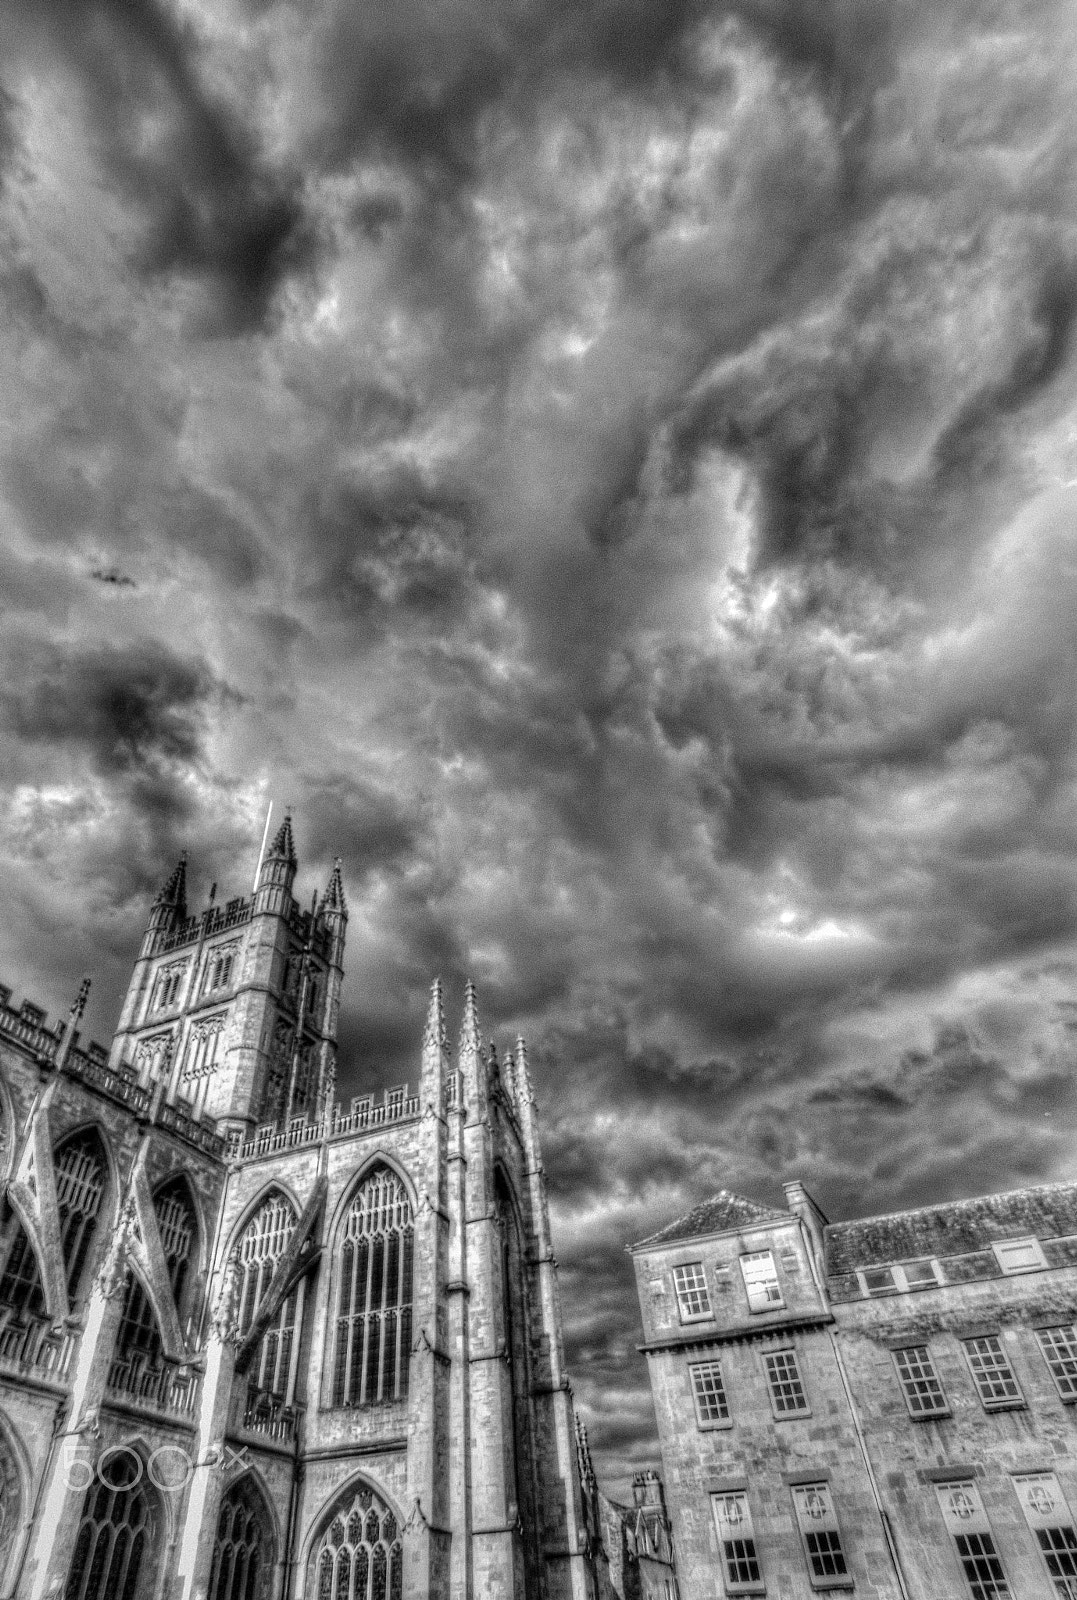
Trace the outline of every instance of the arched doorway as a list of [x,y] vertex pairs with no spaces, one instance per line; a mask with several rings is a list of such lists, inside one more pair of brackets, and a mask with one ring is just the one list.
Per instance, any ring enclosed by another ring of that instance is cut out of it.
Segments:
[[401,1529],[392,1510],[370,1486],[362,1483],[345,1491],[332,1511],[321,1536],[314,1544],[309,1569],[312,1579],[308,1592],[314,1600],[401,1600],[403,1590]]

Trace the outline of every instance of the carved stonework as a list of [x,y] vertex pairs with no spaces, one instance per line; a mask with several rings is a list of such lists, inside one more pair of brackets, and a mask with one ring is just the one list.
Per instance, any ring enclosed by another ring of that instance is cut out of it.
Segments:
[[238,1341],[238,1307],[240,1272],[238,1260],[234,1253],[227,1260],[223,1274],[221,1287],[212,1315],[212,1328],[219,1341],[235,1345]]
[[172,1055],[173,1037],[172,1032],[168,1031],[140,1040],[136,1047],[134,1055],[134,1064],[140,1075],[145,1075],[151,1080],[156,1080],[166,1075]]
[[134,1195],[128,1194],[124,1200],[119,1219],[108,1252],[97,1277],[97,1288],[104,1298],[113,1299],[124,1287],[127,1268],[127,1258],[129,1243],[138,1232]]
[[185,1083],[210,1075],[218,1064],[219,1038],[224,1029],[226,1016],[223,1012],[212,1017],[195,1023],[191,1027],[182,1077]]

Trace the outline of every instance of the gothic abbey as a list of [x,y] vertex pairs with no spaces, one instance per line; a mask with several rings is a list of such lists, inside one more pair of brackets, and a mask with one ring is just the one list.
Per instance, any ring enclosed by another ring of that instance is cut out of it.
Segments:
[[189,916],[182,863],[155,900],[111,1050],[78,1045],[79,1000],[65,1029],[50,1030],[35,1006],[0,1004],[0,1151],[7,1195],[0,1232],[0,1576],[3,1594],[22,1600],[382,1600],[480,1596],[578,1600],[607,1593],[594,1479],[564,1369],[561,1322],[533,1097],[523,1041],[502,1061],[481,1045],[474,990],[467,988],[458,1052],[450,1057],[438,985],[432,990],[416,1093],[404,1086],[339,1107],[335,1094],[335,1043],[347,915],[339,867],[309,912],[293,899],[296,857],[287,819],[263,859],[253,895]]

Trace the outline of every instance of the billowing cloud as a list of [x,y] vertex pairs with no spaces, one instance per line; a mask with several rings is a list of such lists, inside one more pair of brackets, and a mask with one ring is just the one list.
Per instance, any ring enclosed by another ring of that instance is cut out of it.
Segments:
[[305,896],[342,856],[351,904],[341,1090],[413,1077],[428,980],[478,979],[484,1030],[528,1034],[541,1101],[571,1364],[601,1468],[615,1485],[656,1453],[625,1246],[723,1185],[777,1202],[782,1179],[800,1176],[835,1217],[1068,1173],[1077,963],[1075,311],[1077,307],[1077,28],[1067,5],[778,0],[265,5],[248,0],[12,4],[0,20],[0,587],[5,613],[0,711],[4,979],[58,1011],[90,968],[94,1031],[110,1029],[152,890],[186,847],[194,890],[246,891],[268,802],[293,805]]

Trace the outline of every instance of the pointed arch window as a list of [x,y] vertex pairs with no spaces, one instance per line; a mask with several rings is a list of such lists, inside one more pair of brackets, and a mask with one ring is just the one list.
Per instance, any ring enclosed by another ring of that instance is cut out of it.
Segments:
[[87,1132],[70,1139],[57,1151],[55,1171],[62,1253],[69,1297],[74,1301],[88,1256],[105,1188],[106,1170],[99,1139],[93,1132]]
[[[283,1194],[274,1193],[263,1202],[243,1231],[238,1246],[240,1274],[238,1294],[238,1326],[241,1337],[249,1332],[259,1307],[269,1288],[278,1263],[286,1251],[297,1222],[294,1210]],[[297,1304],[303,1285],[302,1281],[286,1298],[266,1329],[250,1368],[249,1387],[265,1394],[287,1396],[292,1363],[292,1349],[298,1323]]]
[[[89,1251],[106,1184],[106,1169],[99,1141],[95,1133],[87,1132],[65,1142],[55,1153],[54,1167],[61,1249],[69,1297],[75,1300]],[[36,1261],[29,1237],[19,1224],[16,1229],[0,1281],[0,1303],[32,1315],[45,1315],[45,1303]]]
[[342,1225],[338,1250],[338,1290],[335,1358],[332,1402],[334,1406],[366,1406],[402,1398],[407,1395],[412,1313],[413,1225],[411,1206],[402,1180],[388,1168],[380,1165],[369,1174],[355,1193]]
[[103,1469],[87,1491],[63,1600],[135,1600],[143,1567],[148,1563],[147,1548],[152,1542],[152,1506],[144,1484],[144,1468],[133,1450],[119,1449],[102,1457]]
[[231,982],[235,961],[236,949],[234,945],[211,952],[207,958],[203,988],[203,993],[209,993],[228,986]]
[[[167,1405],[173,1401],[174,1368],[165,1363],[159,1325],[149,1297],[138,1278],[128,1270],[124,1303],[107,1384],[110,1388]],[[197,1234],[195,1216],[185,1181],[176,1177],[159,1190],[153,1203],[168,1274],[178,1312],[182,1290],[195,1247]]]
[[313,1600],[402,1600],[402,1550],[399,1526],[393,1513],[370,1488],[360,1487],[341,1504],[322,1537],[314,1556],[315,1587]]
[[221,1503],[207,1600],[260,1600],[266,1592],[273,1564],[273,1545],[265,1504],[250,1475],[246,1473],[228,1489]]

